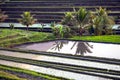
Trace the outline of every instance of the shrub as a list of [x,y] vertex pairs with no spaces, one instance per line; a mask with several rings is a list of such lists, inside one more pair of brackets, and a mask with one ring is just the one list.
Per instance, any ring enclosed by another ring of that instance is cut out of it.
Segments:
[[55,37],[56,36],[58,38],[66,38],[70,36],[70,28],[67,26],[59,25],[61,26],[56,26],[52,27],[52,31]]

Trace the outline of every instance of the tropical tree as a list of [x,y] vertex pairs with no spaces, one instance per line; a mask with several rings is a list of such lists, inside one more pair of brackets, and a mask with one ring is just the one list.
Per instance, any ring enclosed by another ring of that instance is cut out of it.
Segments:
[[4,14],[6,12],[3,12],[0,8],[0,23],[4,21],[8,16]]
[[94,32],[95,35],[101,35],[102,33],[103,28],[102,27],[102,22],[101,17],[100,19],[97,15],[93,20]]
[[33,14],[32,16],[30,12],[25,12],[20,16],[23,18],[19,19],[18,19],[20,23],[27,26],[27,30],[28,32],[28,28],[29,26],[34,24],[35,22],[36,24],[37,19],[34,19],[33,15],[34,16]]
[[[65,17],[63,18],[62,22],[65,26],[65,24],[69,26],[70,26],[70,25],[78,28],[80,36],[81,34],[82,36],[82,34],[85,29],[89,29],[89,33],[90,31],[92,34],[93,31],[95,35],[110,34],[112,31],[112,26],[115,24],[114,20],[115,19],[107,14],[111,11],[108,11],[104,8],[100,7],[99,9],[96,9],[96,12],[88,11],[84,8],[82,6],[77,12],[74,8],[74,12],[69,12],[65,13]],[[91,31],[92,29],[92,32]]]
[[54,24],[56,23],[51,23],[51,26],[50,24],[52,31],[52,32],[54,35],[55,36],[58,38],[65,38],[70,36],[70,28],[68,26],[58,25]]
[[74,17],[72,12],[67,12],[66,11],[65,16],[62,21],[63,26],[64,25],[73,26],[74,24]]
[[80,32],[80,35],[82,35],[84,29],[89,26],[89,22],[90,12],[85,9],[86,8],[81,7],[78,12],[77,12],[75,17],[76,19],[77,24]]
[[99,23],[95,25],[97,27],[98,24],[101,23],[101,26],[99,26],[100,28],[100,30],[102,33],[98,35],[105,34],[110,34],[112,30],[112,26],[115,24],[114,20],[115,19],[107,14],[111,11],[107,11],[105,8],[99,7],[99,9],[96,9],[96,14],[97,12],[96,16],[97,14],[97,20],[99,18],[100,23],[99,21]]
[[69,24],[76,26],[79,30],[80,35],[82,35],[83,31],[87,26],[88,28],[89,22],[90,12],[85,9],[86,8],[81,7],[77,12],[74,8],[74,12],[67,12],[65,15],[65,17],[62,22],[63,22],[63,23],[68,25]]

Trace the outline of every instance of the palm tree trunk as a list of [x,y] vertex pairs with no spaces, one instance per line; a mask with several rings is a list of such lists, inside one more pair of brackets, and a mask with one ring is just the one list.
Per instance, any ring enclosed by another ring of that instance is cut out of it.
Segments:
[[80,29],[79,33],[81,37],[82,35],[83,31],[81,27],[80,27],[79,31]]
[[27,24],[27,30],[28,32],[28,27],[29,27]]

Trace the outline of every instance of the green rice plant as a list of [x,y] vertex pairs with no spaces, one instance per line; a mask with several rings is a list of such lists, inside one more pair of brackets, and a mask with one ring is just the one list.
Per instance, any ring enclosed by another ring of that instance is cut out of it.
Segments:
[[92,41],[99,42],[103,42],[116,43],[120,43],[120,35],[102,35],[104,36],[100,35],[102,36],[84,36],[78,37],[80,36],[73,36],[72,38],[68,38],[74,40],[79,40]]

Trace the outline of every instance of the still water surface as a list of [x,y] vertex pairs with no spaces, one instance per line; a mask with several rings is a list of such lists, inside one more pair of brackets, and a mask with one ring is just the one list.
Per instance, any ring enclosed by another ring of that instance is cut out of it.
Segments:
[[61,53],[65,54],[80,55],[89,56],[104,57],[111,58],[120,59],[120,44],[114,44],[102,43],[86,42],[76,41],[60,40],[56,40],[58,41],[54,41],[39,43],[35,43],[26,45],[22,45],[15,48],[17,48],[22,49],[42,51],[53,52]]

